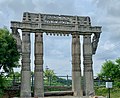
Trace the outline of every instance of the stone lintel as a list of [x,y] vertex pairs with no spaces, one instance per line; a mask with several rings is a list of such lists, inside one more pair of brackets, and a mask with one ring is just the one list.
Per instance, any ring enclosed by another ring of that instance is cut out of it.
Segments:
[[[13,21],[12,23],[11,21],[11,28],[15,28],[20,29],[24,32],[35,32],[33,33],[37,32],[35,33],[42,32],[50,33],[48,32],[57,33],[55,32],[60,33],[69,34],[73,34],[73,32],[76,32],[76,34],[81,35],[86,35],[94,33],[100,33],[101,31],[101,27],[99,26],[90,26],[84,25],[86,26],[79,26],[76,30],[76,25],[72,24],[70,25],[66,24],[66,26],[62,25],[64,26],[61,25],[54,25],[49,23],[47,27],[46,28],[45,24],[42,24],[40,28],[39,25],[40,24],[36,22],[36,23],[21,22],[19,22]],[[57,28],[55,27],[57,26]],[[71,28],[72,26],[72,30]],[[17,26],[14,26],[15,25]],[[52,25],[54,26],[51,26]]]

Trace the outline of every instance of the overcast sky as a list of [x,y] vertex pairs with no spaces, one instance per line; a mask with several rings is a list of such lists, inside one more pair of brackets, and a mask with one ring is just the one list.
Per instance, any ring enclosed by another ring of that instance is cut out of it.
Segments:
[[[21,21],[22,19],[23,12],[34,12],[39,13],[58,14],[72,15],[85,16],[90,16],[92,23],[93,27],[95,25],[102,26],[102,32],[96,54],[93,56],[93,60],[94,64],[93,65],[94,71],[94,75],[95,75],[100,72],[101,67],[102,63],[106,60],[113,60],[119,57],[120,57],[120,7],[120,0],[18,0],[0,0],[0,28],[4,27],[2,26],[8,26],[6,27],[10,28],[10,21],[14,20]],[[44,35],[44,69],[46,65],[47,66],[55,71],[56,75],[71,75],[71,36],[67,37],[63,37],[49,36]],[[34,35],[31,36],[32,44],[32,63],[31,65],[33,65],[34,58],[33,55],[33,43]],[[32,71],[33,69],[34,66],[32,66]]]

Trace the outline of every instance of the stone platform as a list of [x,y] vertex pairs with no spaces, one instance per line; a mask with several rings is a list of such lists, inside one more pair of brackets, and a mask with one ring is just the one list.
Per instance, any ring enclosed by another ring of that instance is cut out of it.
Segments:
[[92,97],[86,96],[81,97],[69,96],[59,96],[57,97],[43,97],[46,98],[106,98],[102,96],[96,96]]
[[54,96],[56,97],[52,96],[50,97],[13,97],[16,98],[104,98],[106,97],[98,96],[91,97],[87,96],[80,97],[70,96]]
[[73,92],[71,91],[54,91],[50,92],[45,92],[44,95],[46,97],[13,97],[16,98],[104,98],[106,97],[98,96],[93,96],[95,97],[88,96],[84,96],[80,97],[76,96],[73,96]]
[[93,96],[95,97],[87,96],[80,97],[70,96],[54,96],[56,97],[52,96],[50,97],[12,97],[15,98],[104,98],[106,97],[98,96]]
[[98,96],[93,96],[95,97],[87,96],[77,97],[79,96],[73,96],[73,91],[52,91],[50,92],[45,92],[44,95],[46,97],[13,97],[16,98],[104,98],[106,97]]
[[61,96],[73,96],[73,93],[75,92],[71,91],[53,91],[49,92],[45,92],[44,95],[45,97],[49,97],[54,96],[54,97]]

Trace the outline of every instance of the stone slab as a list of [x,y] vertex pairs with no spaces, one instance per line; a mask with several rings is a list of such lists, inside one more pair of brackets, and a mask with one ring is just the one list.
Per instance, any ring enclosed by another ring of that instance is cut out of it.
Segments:
[[89,97],[80,97],[68,96],[58,96],[56,97],[12,97],[15,98],[91,98]]
[[49,92],[46,92],[44,93],[45,97],[49,97],[54,96],[54,97],[63,96],[73,96],[73,91],[53,91]]
[[106,98],[102,96],[96,96],[92,97],[86,96],[81,97],[69,96],[56,96],[58,97],[54,96],[56,97],[12,97],[15,98]]

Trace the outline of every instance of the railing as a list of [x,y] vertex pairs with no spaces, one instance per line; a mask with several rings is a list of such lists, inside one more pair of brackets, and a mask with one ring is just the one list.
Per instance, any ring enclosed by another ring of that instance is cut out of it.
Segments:
[[[44,77],[44,86],[71,86],[72,84],[72,76],[67,75],[65,76],[52,76]],[[16,85],[20,85],[21,81],[21,77],[18,77],[14,76],[10,79],[6,80],[6,82],[9,87],[12,86]],[[94,79],[94,86],[105,86],[106,81],[103,81],[98,79]],[[34,77],[35,76],[31,75],[31,86],[34,86]],[[82,81],[83,83],[83,79],[82,77]]]
[[[49,76],[46,78],[45,76],[44,81],[44,90],[45,92],[54,91],[72,91],[72,77],[67,75],[65,76],[55,76],[51,77],[53,76]],[[9,80],[6,80],[7,84],[8,82],[7,86],[8,86],[6,90],[5,88],[5,93],[6,91],[9,95],[10,93],[9,97],[10,95],[11,97],[11,92],[15,94],[15,95],[19,95],[20,91],[20,86],[21,82],[20,79],[21,81],[20,77],[15,77],[14,75],[13,79]],[[101,80],[97,79],[94,79],[94,85],[95,89],[98,88],[105,88],[106,81]],[[34,77],[32,74],[31,79],[31,94],[35,93],[34,92]],[[83,77],[82,78],[82,87],[84,87],[83,84],[84,84]],[[113,82],[113,86],[116,86],[116,82]],[[120,83],[120,81],[117,81],[117,83]]]
[[[46,78],[45,76],[44,81],[44,87],[45,91],[60,91],[58,90],[62,91],[60,90],[65,91],[70,90],[73,88],[71,87],[72,83],[71,76],[65,75],[67,76],[55,76],[51,77],[53,76],[49,76]],[[7,90],[20,90],[21,78],[22,77],[19,77],[13,76],[12,79],[10,79],[6,80]],[[33,92],[34,89],[34,77],[32,74],[31,79],[31,88]]]

